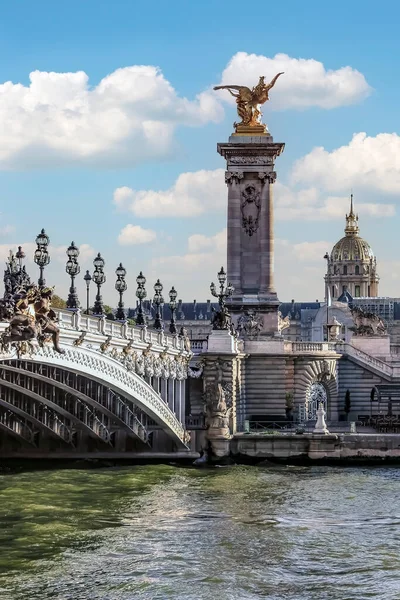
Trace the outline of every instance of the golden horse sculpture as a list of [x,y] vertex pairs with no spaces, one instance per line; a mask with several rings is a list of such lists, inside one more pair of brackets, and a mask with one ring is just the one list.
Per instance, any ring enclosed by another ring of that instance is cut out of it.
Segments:
[[270,83],[266,84],[264,80],[265,76],[260,76],[258,84],[251,89],[246,86],[230,85],[215,86],[213,90],[227,89],[232,96],[236,98],[238,116],[242,119],[240,123],[234,123],[237,134],[241,130],[245,132],[250,128],[262,129],[265,133],[266,126],[261,124],[261,114],[260,106],[269,100],[268,92],[275,84],[278,78],[284,72],[280,72],[272,79]]

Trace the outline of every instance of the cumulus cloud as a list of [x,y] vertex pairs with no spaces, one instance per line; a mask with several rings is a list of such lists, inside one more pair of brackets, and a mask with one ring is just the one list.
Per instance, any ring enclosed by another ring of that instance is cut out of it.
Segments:
[[333,191],[348,190],[352,187],[371,189],[391,194],[398,194],[400,190],[400,136],[395,133],[381,133],[374,137],[369,136],[365,133],[355,133],[349,144],[336,149],[330,152],[321,147],[314,148],[311,152],[297,161],[293,167],[292,181],[296,183],[318,185]]
[[[296,189],[277,182],[275,186],[276,211],[275,213],[276,219],[286,221],[293,220],[316,221],[323,221],[335,219],[343,219],[345,214],[349,211],[349,197],[341,196],[327,196],[320,190],[314,187],[296,190]],[[364,216],[377,217],[390,217],[395,215],[395,207],[393,204],[381,203],[369,203],[356,201],[356,211]]]
[[[327,70],[322,63],[314,59],[293,58],[285,54],[276,54],[273,58],[239,51],[232,58],[223,72],[220,85],[227,85],[232,84],[254,86],[260,75],[264,75],[268,81],[279,72],[285,72],[278,81],[271,94],[270,107],[275,110],[290,109],[303,109],[311,107],[319,107],[325,109],[330,109],[359,102],[370,94],[371,89],[363,74],[348,65],[335,70]],[[225,99],[233,104],[234,99],[226,92]]]
[[149,243],[155,240],[157,236],[156,232],[149,229],[145,229],[138,225],[127,224],[121,231],[118,238],[119,245],[137,245]]
[[0,85],[0,121],[2,125],[0,151],[0,168],[27,167],[78,163],[88,165],[101,163],[133,164],[140,161],[162,157],[169,153],[172,147],[174,128],[180,124],[194,126],[222,119],[223,111],[218,99],[211,92],[205,91],[192,100],[180,97],[157,67],[137,65],[118,69],[102,79],[96,87],[90,87],[88,75],[82,71],[74,73],[60,73],[35,71],[31,73],[29,86],[9,81]]
[[152,190],[134,190],[128,187],[117,188],[114,193],[114,203],[121,210],[129,211],[139,217],[194,217],[204,213],[222,210],[226,207],[226,199],[227,195],[223,168],[211,171],[203,170],[195,172],[182,173],[169,189],[160,191]]

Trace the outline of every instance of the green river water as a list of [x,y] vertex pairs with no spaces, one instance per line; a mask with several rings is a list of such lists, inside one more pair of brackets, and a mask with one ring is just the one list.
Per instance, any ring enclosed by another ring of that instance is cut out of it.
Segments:
[[251,600],[259,598],[305,600],[400,599],[400,468],[272,467],[237,466],[205,470],[156,465],[85,470],[65,469],[0,475],[0,600],[151,600],[172,598],[176,600]]

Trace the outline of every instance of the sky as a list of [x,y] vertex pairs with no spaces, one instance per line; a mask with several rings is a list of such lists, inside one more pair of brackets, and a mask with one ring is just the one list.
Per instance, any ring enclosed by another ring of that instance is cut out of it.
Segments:
[[275,215],[275,277],[278,296],[283,302],[324,300],[324,254],[344,235],[345,215],[352,190],[361,232],[377,256],[381,295],[400,297],[400,261],[398,254],[400,171],[399,103],[400,89],[398,74],[400,5],[394,1],[362,1],[323,3],[319,1],[246,4],[237,0],[177,0],[144,2],[91,0],[57,3],[46,0],[3,2],[0,34],[0,259],[5,261],[10,248],[23,245],[31,278],[37,278],[37,268],[32,261],[36,236],[43,227],[51,239],[51,262],[45,271],[47,280],[63,298],[68,294],[69,279],[65,272],[66,249],[73,240],[80,248],[79,292],[83,301],[84,274],[99,251],[105,260],[107,280],[102,292],[106,303],[116,306],[115,270],[121,261],[127,271],[126,307],[135,305],[136,275],[143,270],[149,296],[158,277],[164,285],[165,297],[173,284],[184,301],[210,299],[209,285],[222,265],[226,266],[226,187],[224,181],[225,162],[216,152],[217,143],[227,141],[237,114],[228,92],[213,92],[212,87],[221,83],[254,85],[262,73],[267,79],[284,70],[262,111],[274,141],[285,142],[285,153],[276,160],[277,181],[274,187]]

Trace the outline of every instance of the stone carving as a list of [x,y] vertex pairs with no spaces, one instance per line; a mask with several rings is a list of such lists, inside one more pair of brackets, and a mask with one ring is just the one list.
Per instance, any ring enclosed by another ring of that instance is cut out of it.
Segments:
[[260,155],[260,156],[255,155],[241,156],[231,156],[228,160],[228,165],[256,165],[265,166],[273,164],[272,158]]
[[14,344],[18,345],[22,342],[29,342],[36,338],[39,344],[42,345],[51,337],[55,350],[61,354],[64,352],[59,345],[59,328],[57,324],[57,315],[51,307],[51,301],[53,293],[53,288],[40,288],[31,284],[26,287],[18,289],[16,293],[9,296],[7,300],[7,310],[4,309],[6,304],[3,304],[3,309],[0,314],[1,320],[9,320],[10,324],[8,328],[0,337],[0,346],[4,347],[10,344]]
[[251,127],[255,127],[261,124],[261,114],[260,106],[269,100],[268,92],[275,84],[278,78],[283,73],[279,73],[266,85],[264,76],[260,76],[258,84],[251,89],[246,86],[231,85],[215,86],[213,90],[227,89],[232,96],[236,98],[237,108],[237,112],[242,121],[238,124],[235,123],[236,130],[238,130],[238,125],[243,125]]
[[241,194],[241,203],[242,225],[246,233],[251,237],[257,230],[259,226],[259,221],[261,205],[261,197],[259,192],[254,185],[247,185]]
[[239,317],[237,325],[237,331],[240,336],[245,336],[251,338],[257,336],[263,328],[263,319],[261,315],[257,314],[254,310],[249,309],[243,312],[245,313]]
[[229,184],[234,182],[237,183],[244,177],[243,172],[237,171],[226,171],[225,174],[225,183]]
[[349,328],[358,336],[373,336],[375,335],[380,336],[386,334],[387,327],[384,323],[381,318],[373,313],[365,311],[361,308],[357,306],[353,306],[351,309],[351,313],[354,321],[354,327]]
[[208,438],[217,436],[230,437],[229,420],[230,420],[229,413],[230,410],[226,403],[224,391],[220,382],[211,382],[206,385],[204,395],[205,407],[207,434]]
[[336,318],[336,316],[333,316],[333,318],[331,322],[328,326],[329,336],[329,341],[337,341],[339,338],[340,333],[342,326],[342,325]]
[[267,179],[270,184],[275,183],[277,175],[275,171],[270,171],[272,172],[259,172],[258,174],[258,178],[263,182],[265,182]]
[[232,330],[232,326],[231,317],[227,308],[225,305],[221,306],[219,311],[216,311],[212,306],[212,314],[211,321],[213,330]]
[[184,344],[184,348],[187,352],[192,353],[191,350],[191,344],[187,329],[183,326],[180,328],[179,337],[181,337],[183,340]]
[[192,369],[189,365],[188,368],[188,376],[191,378],[198,379],[202,376],[204,368],[204,363],[200,361],[201,362],[196,363]]
[[282,314],[279,310],[278,313],[278,332],[281,332],[289,327],[290,327],[290,314],[289,314],[284,318],[283,319]]
[[100,346],[100,350],[103,354],[104,353],[110,348],[111,344],[112,337],[110,334],[106,339]]

